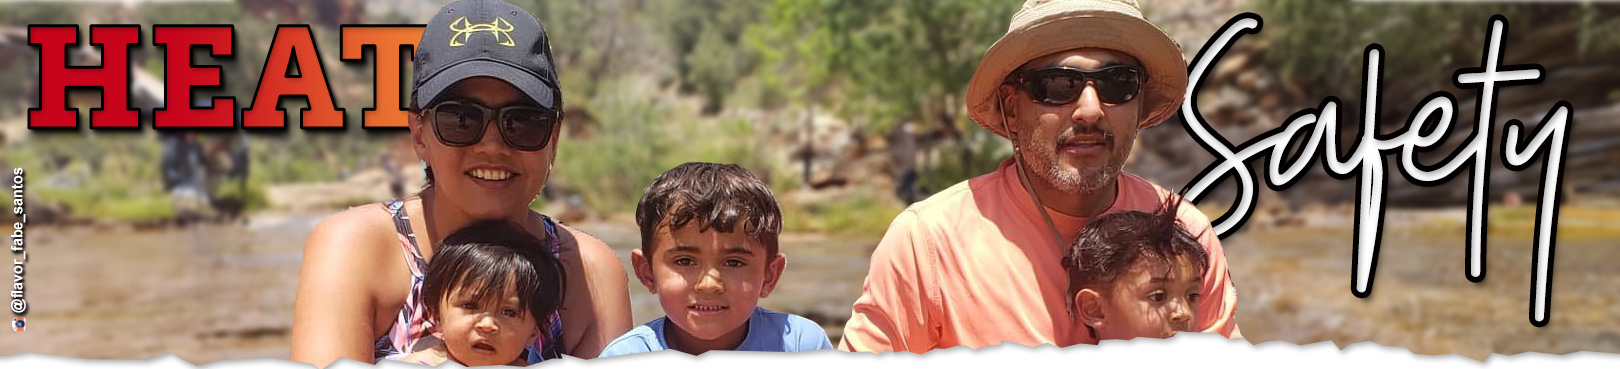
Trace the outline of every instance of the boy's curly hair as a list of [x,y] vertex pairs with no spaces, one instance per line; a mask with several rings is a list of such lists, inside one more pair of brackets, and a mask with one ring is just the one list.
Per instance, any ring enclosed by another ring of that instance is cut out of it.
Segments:
[[636,208],[636,220],[641,232],[642,251],[651,258],[657,230],[665,227],[672,231],[695,223],[700,231],[743,232],[753,241],[765,246],[766,260],[773,260],[778,252],[778,239],[783,227],[781,210],[769,187],[739,165],[691,162],[678,166],[662,174],[648,186]]

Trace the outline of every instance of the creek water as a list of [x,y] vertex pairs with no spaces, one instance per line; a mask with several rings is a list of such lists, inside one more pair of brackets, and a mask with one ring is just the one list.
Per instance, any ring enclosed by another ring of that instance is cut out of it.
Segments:
[[[1388,222],[1372,296],[1361,300],[1350,295],[1350,224],[1246,230],[1222,242],[1239,293],[1238,322],[1251,343],[1279,340],[1303,344],[1331,340],[1341,345],[1365,341],[1402,346],[1424,354],[1456,353],[1480,359],[1492,353],[1601,351],[1620,352],[1620,236],[1610,218],[1584,218],[1580,212],[1566,211],[1560,224],[1585,224],[1559,234],[1555,264],[1551,324],[1538,329],[1528,322],[1531,237],[1527,227],[1491,229],[1485,282],[1471,284],[1464,276],[1461,226],[1449,218]],[[29,323],[26,333],[0,334],[0,355],[30,352],[92,359],[146,359],[170,353],[195,364],[242,358],[286,358],[302,246],[312,227],[328,214],[258,214],[245,225],[216,225],[140,230],[124,226],[29,227],[26,279]],[[781,284],[760,306],[808,317],[822,324],[835,342],[862,287],[876,240],[790,234],[783,236],[781,250],[789,260]],[[639,247],[639,234],[632,224],[588,222],[577,227],[607,242],[618,254],[629,277],[629,251]],[[656,299],[632,277],[630,286],[634,323],[640,324],[663,315]]]

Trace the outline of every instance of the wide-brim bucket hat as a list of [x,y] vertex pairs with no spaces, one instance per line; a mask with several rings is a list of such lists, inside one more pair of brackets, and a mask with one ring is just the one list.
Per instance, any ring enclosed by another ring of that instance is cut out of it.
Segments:
[[1084,48],[1097,48],[1114,50],[1131,56],[1141,63],[1146,78],[1141,95],[1145,115],[1139,124],[1142,129],[1153,126],[1169,118],[1183,102],[1188,82],[1188,67],[1178,44],[1159,28],[1147,21],[1134,0],[1028,0],[1013,17],[1008,32],[985,52],[972,77],[965,95],[969,118],[981,126],[1003,137],[1009,137],[1003,128],[1003,116],[996,101],[999,88],[1010,73],[1031,60],[1058,52]]

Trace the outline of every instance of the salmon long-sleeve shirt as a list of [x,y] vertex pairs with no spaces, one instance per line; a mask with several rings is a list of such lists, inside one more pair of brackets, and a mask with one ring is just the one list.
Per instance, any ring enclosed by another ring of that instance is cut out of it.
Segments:
[[[896,218],[874,252],[862,295],[856,302],[838,348],[845,351],[909,351],[917,353],[965,345],[976,348],[1008,342],[1027,345],[1054,344],[1060,346],[1098,342],[1066,309],[1067,274],[1060,261],[1088,220],[1047,209],[1065,244],[1057,246],[1027,192],[1022,187],[1012,160],[1007,160],[994,172],[960,183],[908,208]],[[1210,259],[1197,309],[1200,330],[1235,338],[1241,336],[1234,319],[1236,295],[1220,243],[1207,217],[1191,205],[1183,204],[1177,217],[1205,248]],[[1171,192],[1124,172],[1118,177],[1118,196],[1104,214],[1126,211],[1155,212]]]

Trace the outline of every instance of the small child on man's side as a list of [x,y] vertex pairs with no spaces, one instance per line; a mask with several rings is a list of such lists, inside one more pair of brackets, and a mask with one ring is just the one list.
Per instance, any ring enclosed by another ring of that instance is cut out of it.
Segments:
[[1150,213],[1134,211],[1109,214],[1091,221],[1082,231],[1077,241],[1065,256],[1062,264],[1069,274],[1069,309],[1080,324],[1085,324],[1097,340],[1126,339],[1140,337],[1167,338],[1179,331],[1194,331],[1199,326],[1196,311],[1204,274],[1208,268],[1207,254],[1195,237],[1176,221],[1176,213],[1182,201],[1179,196],[1169,196],[1158,212]]

